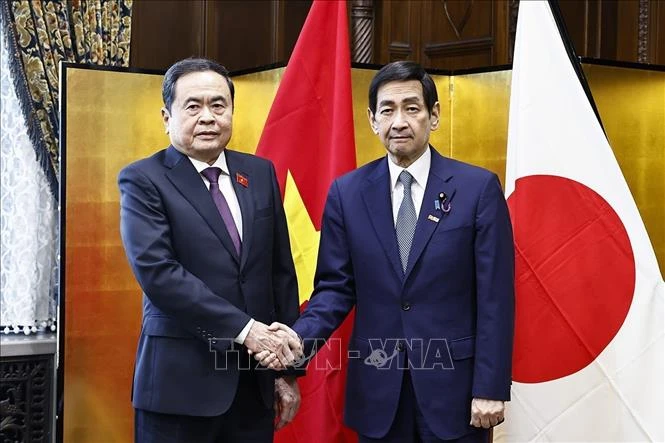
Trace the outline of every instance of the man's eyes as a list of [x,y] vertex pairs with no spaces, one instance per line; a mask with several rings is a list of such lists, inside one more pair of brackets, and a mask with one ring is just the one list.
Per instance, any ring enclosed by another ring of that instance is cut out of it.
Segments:
[[[421,109],[417,106],[409,106],[405,108],[406,112],[411,113],[418,113]],[[379,112],[380,115],[388,115],[392,114],[394,110],[391,108],[387,108],[383,109],[380,109]]]
[[[200,110],[202,105],[194,103],[190,104],[186,105],[185,109],[190,112],[195,112]],[[222,111],[226,107],[221,103],[214,103],[210,105],[210,107],[213,111],[218,112]]]

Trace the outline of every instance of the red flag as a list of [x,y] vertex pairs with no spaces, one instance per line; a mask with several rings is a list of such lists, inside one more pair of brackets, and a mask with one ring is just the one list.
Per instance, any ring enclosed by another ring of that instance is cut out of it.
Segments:
[[[312,279],[322,215],[329,186],[336,177],[355,168],[355,151],[353,125],[350,59],[346,1],[314,1],[288,64],[271,109],[257,149],[257,154],[273,160],[285,203],[294,257],[298,274],[301,300],[306,300],[311,295]],[[302,400],[301,407],[294,421],[276,434],[275,442],[357,442],[356,434],[342,424],[347,357],[346,350],[352,324],[352,314],[331,338],[332,347],[321,349],[311,364],[307,376],[299,378]]]

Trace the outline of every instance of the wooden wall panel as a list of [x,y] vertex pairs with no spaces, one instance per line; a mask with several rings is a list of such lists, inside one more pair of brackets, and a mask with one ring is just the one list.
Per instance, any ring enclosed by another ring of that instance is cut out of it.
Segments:
[[600,58],[601,38],[601,14],[602,0],[588,0],[586,3],[586,20],[585,45],[584,47],[579,49],[588,57]]
[[639,9],[639,1],[613,0],[617,5],[617,20],[616,33],[606,33],[607,37],[616,39],[616,53],[613,58],[615,60],[633,62],[638,62],[638,31]]
[[406,59],[418,62],[427,68],[456,69],[504,64],[509,62],[509,1],[490,2],[469,0],[428,0],[426,1],[400,2],[380,1],[375,2],[375,15],[377,19],[377,30],[375,52],[375,62],[381,64],[396,60]]
[[378,56],[377,63],[386,63],[397,60],[418,60],[420,22],[421,2],[377,2],[375,12],[377,19],[375,30],[378,35],[375,41],[375,48],[374,53]]
[[[313,0],[273,0],[259,1],[225,0],[135,0],[133,8],[131,67],[165,69],[176,60],[193,55],[212,57],[233,70],[250,68],[288,60]],[[371,62],[380,64],[403,59],[417,61],[427,68],[460,69],[499,65],[511,62],[518,0],[415,0],[409,1],[367,0],[362,2],[374,19],[374,48]],[[578,55],[611,60],[665,64],[665,0],[559,0],[560,9]]]
[[277,30],[275,2],[263,1],[226,0],[222,2],[214,1],[206,1],[205,40],[205,56],[218,61],[230,70],[236,70],[260,66],[277,61],[277,50],[276,46]]
[[136,0],[133,4],[132,31],[130,67],[166,70],[175,61],[192,56],[204,56],[218,61],[231,70],[247,69],[288,60],[313,0],[265,1],[228,0],[223,1],[213,0]]
[[576,51],[578,55],[587,54],[588,31],[589,15],[589,2],[585,1],[565,1],[563,2],[558,2],[565,22],[568,33],[574,45]]
[[492,64],[493,39],[492,34],[492,16],[493,4],[489,2],[480,3],[469,0],[463,1],[423,2],[422,24],[423,50],[421,61],[424,65],[434,68],[457,69],[472,66],[488,66]]
[[130,55],[130,66],[135,68],[158,69],[166,69],[174,62],[183,58],[195,55],[199,56],[204,54],[204,29],[202,25],[205,15],[205,0],[182,1],[176,0],[160,0],[156,1],[138,0],[133,3],[132,10],[132,29]]
[[651,0],[649,3],[649,43],[648,52],[650,62],[662,65],[665,65],[665,2],[662,0]]
[[660,64],[665,64],[665,3],[661,0],[578,0],[574,1],[558,1],[569,34],[573,42],[577,54],[581,56],[628,62]]
[[312,3],[312,0],[288,0],[279,2],[280,7],[281,19],[279,23],[280,29],[278,41],[279,43],[277,61],[282,61],[286,62],[289,58],[294,48]]
[[493,46],[492,57],[493,55],[492,65],[500,65],[512,62],[512,57],[513,45],[511,31],[512,26],[511,23],[512,19],[511,14],[511,1],[505,0],[498,2],[493,2],[492,17],[492,26]]

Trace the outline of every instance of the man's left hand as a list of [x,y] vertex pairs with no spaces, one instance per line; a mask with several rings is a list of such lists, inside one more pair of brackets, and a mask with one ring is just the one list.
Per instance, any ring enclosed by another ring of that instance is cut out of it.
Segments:
[[278,430],[293,420],[300,405],[301,398],[297,381],[295,377],[289,376],[285,377],[278,377],[275,381],[274,391],[275,393],[274,406],[276,417],[275,429]]
[[504,411],[505,407],[503,401],[493,400],[478,398],[473,398],[471,405],[471,420],[470,424],[475,427],[481,427],[487,429],[504,421]]

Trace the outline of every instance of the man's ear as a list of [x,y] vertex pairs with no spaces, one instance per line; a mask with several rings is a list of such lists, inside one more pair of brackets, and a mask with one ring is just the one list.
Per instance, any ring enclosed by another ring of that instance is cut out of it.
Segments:
[[163,107],[161,109],[161,113],[163,122],[165,129],[165,133],[169,134],[169,126],[170,114],[167,108]]
[[373,114],[370,108],[367,109],[367,114],[369,122],[373,132],[378,135],[378,126],[375,119]]
[[440,105],[438,101],[433,105],[430,116],[431,130],[435,130],[439,127],[440,121]]

